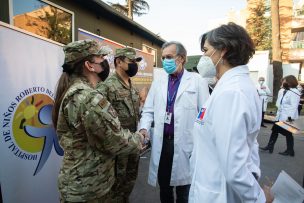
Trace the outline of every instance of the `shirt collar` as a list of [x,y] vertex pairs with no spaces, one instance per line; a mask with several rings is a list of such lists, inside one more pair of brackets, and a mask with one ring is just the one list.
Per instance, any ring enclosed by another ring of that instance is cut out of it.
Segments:
[[237,66],[232,68],[224,73],[218,82],[217,85],[218,86],[225,81],[227,81],[232,77],[236,75],[245,74],[249,74],[249,70],[247,65],[239,65],[241,66]]
[[169,80],[178,80],[176,79],[180,80],[183,75],[184,71],[184,68],[182,68],[182,71],[176,75],[170,74],[169,76]]
[[116,71],[114,74],[113,74],[124,87],[128,89],[132,88],[132,83],[130,79],[129,77],[129,82],[130,86],[129,86],[126,84],[125,83],[119,75],[119,73],[118,75]]

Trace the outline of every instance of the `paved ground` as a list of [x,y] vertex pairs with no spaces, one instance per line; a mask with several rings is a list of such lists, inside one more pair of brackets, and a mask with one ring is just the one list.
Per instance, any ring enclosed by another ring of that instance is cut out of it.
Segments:
[[[270,154],[266,152],[260,152],[261,164],[262,176],[260,180],[260,184],[268,184],[276,179],[280,171],[284,170],[301,185],[303,180],[304,170],[304,135],[299,136],[295,136],[295,157],[286,157],[278,154],[278,152],[286,150],[286,144],[285,137],[280,135],[276,144],[273,154]],[[149,152],[142,156],[140,162],[138,178],[134,189],[130,197],[130,203],[160,203],[158,188],[154,188],[147,184],[147,178],[149,163],[150,154]],[[267,144],[271,131],[272,124],[266,124],[268,128],[262,128],[258,137],[258,141],[261,146],[265,146]]]

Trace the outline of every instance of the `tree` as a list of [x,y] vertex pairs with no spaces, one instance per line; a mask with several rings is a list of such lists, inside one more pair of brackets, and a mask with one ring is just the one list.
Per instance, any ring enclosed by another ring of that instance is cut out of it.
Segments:
[[[46,22],[48,26],[47,27],[43,27],[42,29],[46,29],[47,31],[48,38],[61,43],[66,44],[67,44],[72,41],[71,23],[72,21],[71,16],[69,13],[63,12],[60,10],[54,7],[48,7],[50,6],[41,8],[45,15],[43,16],[39,16],[39,19]],[[45,8],[50,8],[50,10],[49,10]]]
[[291,38],[291,30],[292,14],[292,10],[293,0],[271,0],[271,7],[272,29],[272,45],[273,49],[272,53],[273,59],[273,97],[276,101],[278,92],[281,86],[281,80],[283,75],[282,62],[288,62],[289,49]]
[[123,14],[127,16],[129,17],[127,18],[133,19],[133,14],[140,16],[147,13],[145,11],[150,9],[149,5],[146,1],[142,0],[126,0],[126,5],[123,5],[118,3],[114,3],[108,2],[114,9]]
[[[281,86],[281,80],[283,75],[282,62],[289,63],[288,58],[291,39],[291,32],[292,10],[293,0],[271,0],[271,23],[266,21],[264,14],[267,10],[264,5],[265,0],[247,0],[249,15],[248,24],[247,28],[252,37],[258,51],[266,48],[269,44],[267,42],[267,38],[271,36],[272,40],[272,46],[271,53],[272,51],[273,74],[273,94],[274,102],[277,98],[277,94]],[[271,35],[266,33],[267,26],[271,27]]]
[[277,0],[272,0],[271,3],[271,8],[272,28],[272,46],[273,72],[273,95],[274,101],[276,101],[278,92],[281,85],[281,79],[283,74],[282,65],[281,45],[280,40],[280,29],[279,8],[279,1]]
[[256,48],[256,50],[271,50],[271,44],[272,40],[271,35],[271,21],[270,16],[268,17],[266,16],[266,12],[269,12],[269,7],[265,7],[265,0],[251,0],[246,2],[248,2],[248,7],[249,15],[246,21],[246,28],[254,43]]

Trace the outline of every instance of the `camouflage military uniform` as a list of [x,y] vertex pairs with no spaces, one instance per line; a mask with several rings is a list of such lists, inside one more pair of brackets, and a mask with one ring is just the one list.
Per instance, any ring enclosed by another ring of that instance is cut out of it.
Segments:
[[[139,94],[138,90],[134,87],[130,80],[130,86],[126,85],[119,76],[118,74],[114,73],[103,83],[97,85],[97,90],[103,93],[114,107],[118,114],[119,119],[123,128],[128,129],[132,132],[135,132],[137,128],[137,124],[139,120]],[[137,177],[139,160],[139,154],[137,153],[128,155],[120,155],[116,157],[116,181],[112,189],[112,193],[114,198],[112,202],[123,202],[128,201],[129,196],[132,191]]]
[[60,171],[58,181],[61,198],[61,202],[107,202],[106,198],[115,180],[114,172],[115,156],[119,154],[137,153],[140,145],[140,137],[138,133],[132,134],[129,130],[125,130],[121,128],[116,112],[108,101],[98,92],[94,90],[84,79],[76,78],[71,86],[66,93],[61,105],[57,125],[57,132],[60,143],[64,150],[64,154],[62,167]]

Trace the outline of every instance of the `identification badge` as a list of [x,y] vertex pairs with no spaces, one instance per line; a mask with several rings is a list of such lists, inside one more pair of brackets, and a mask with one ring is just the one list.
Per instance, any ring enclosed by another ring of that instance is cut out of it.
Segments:
[[172,113],[170,112],[166,112],[165,116],[165,120],[163,121],[167,124],[170,124],[171,122]]

